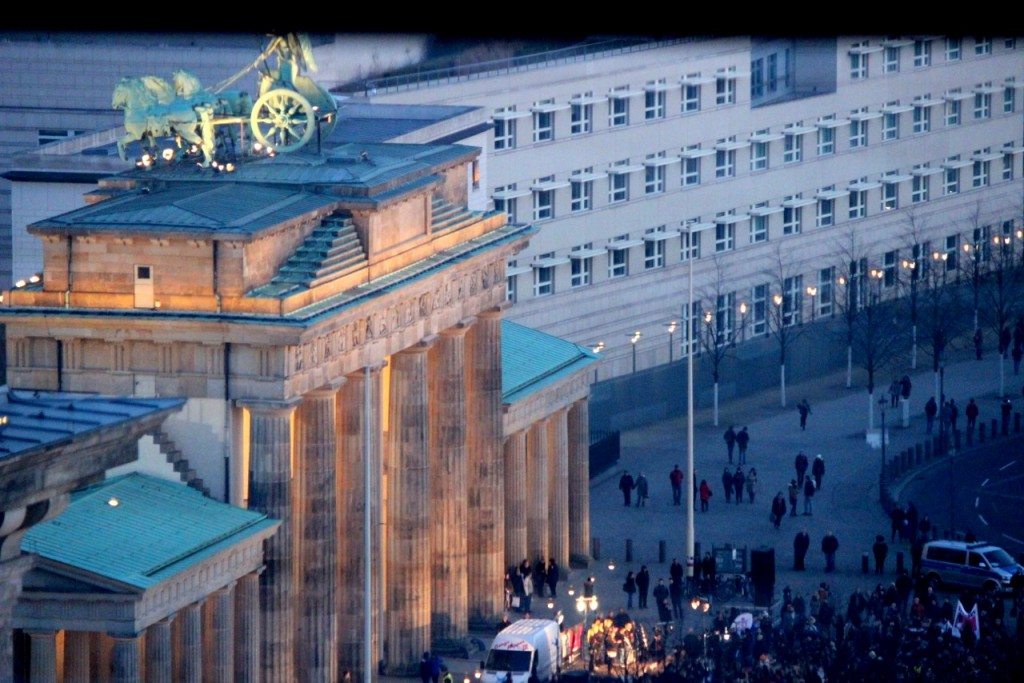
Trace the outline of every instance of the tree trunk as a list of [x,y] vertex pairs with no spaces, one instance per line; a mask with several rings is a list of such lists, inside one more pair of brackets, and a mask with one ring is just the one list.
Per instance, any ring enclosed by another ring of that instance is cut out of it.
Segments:
[[1005,360],[1006,354],[1004,353],[999,356],[999,395],[1000,399],[1004,398],[1006,394],[1005,389]]
[[912,327],[912,337],[911,360],[911,369],[917,369],[917,327],[915,323]]
[[780,390],[781,406],[786,408],[786,386],[785,367],[784,363],[780,365]]
[[846,384],[847,389],[852,387],[852,368],[853,364],[852,359],[852,345],[848,344],[847,349],[847,361]]
[[934,393],[935,399],[939,409],[939,416],[941,416],[942,406],[942,400],[940,386],[940,375],[937,369],[934,373]]
[[714,387],[714,395],[713,397],[714,401],[713,410],[713,422],[715,427],[719,427],[719,383],[715,380]]
[[868,424],[867,428],[868,432],[872,431],[874,428],[874,400],[873,391],[868,391]]

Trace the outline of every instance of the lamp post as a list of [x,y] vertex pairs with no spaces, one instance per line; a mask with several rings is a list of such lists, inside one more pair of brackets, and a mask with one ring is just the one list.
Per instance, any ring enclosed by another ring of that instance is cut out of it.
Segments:
[[705,615],[711,610],[711,602],[710,598],[696,596],[690,600],[690,607],[695,611],[699,611],[701,618],[701,632],[703,657],[706,657],[706,644]]
[[[685,551],[687,559],[686,574],[688,578],[693,576],[695,560],[694,556],[695,542],[695,498],[694,494],[695,470],[694,408],[693,357],[694,348],[693,341],[693,255],[691,251],[688,255],[688,298],[685,318],[686,330],[687,356],[687,406],[686,503]],[[690,249],[693,245],[692,226],[687,228],[687,244]]]
[[630,341],[632,349],[632,372],[635,373],[637,368],[637,344],[641,337],[641,332],[637,329],[630,337]]
[[887,401],[884,396],[878,400],[881,419],[881,463],[879,481],[879,502],[884,505],[885,497],[884,493],[885,481],[886,449],[886,422],[885,420],[886,414],[885,410]]
[[979,328],[979,304],[980,270],[979,257],[977,246],[966,242],[962,246],[965,256],[971,258],[971,279],[973,294],[973,302],[974,306],[973,317],[973,331],[977,332]]
[[[605,348],[605,344],[603,341],[599,341],[591,347],[592,353],[598,354],[602,352]],[[598,379],[598,366],[601,363],[596,363],[594,369],[594,383],[597,383]]]
[[704,312],[703,318],[705,325],[705,335],[706,341],[705,346],[712,364],[713,370],[713,424],[717,427],[719,423],[718,411],[719,399],[718,366],[720,358],[720,352],[718,348],[718,336],[716,331],[712,327],[714,319],[711,309]]
[[[940,278],[932,276],[936,281],[931,283],[931,294],[933,337],[933,370],[935,374],[935,390],[941,412],[943,394],[941,386],[940,371],[945,344],[944,330],[938,329],[938,316],[940,312],[941,303],[939,299],[940,292],[945,292],[946,280],[946,266],[949,254],[945,252],[933,251],[932,258],[937,267],[941,268],[941,285],[937,282]],[[943,289],[937,290],[938,285]]]
[[674,337],[674,333],[677,327],[677,322],[674,320],[668,324],[667,330],[669,337],[669,363],[673,362],[674,349],[673,346]]
[[587,660],[587,666],[588,670],[592,668],[593,664],[593,658],[591,650],[591,644],[588,632],[589,628],[589,614],[598,610],[598,602],[597,597],[594,591],[594,584],[596,580],[594,576],[589,576],[584,582],[582,595],[578,596],[576,600],[576,608],[583,616],[583,632],[586,643],[585,653]]
[[741,317],[741,341],[745,341],[746,323],[747,317],[749,310],[749,305],[744,301],[739,304],[739,310]]
[[918,274],[916,261],[911,259],[902,259],[901,264],[902,268],[909,271],[910,287],[912,336],[911,343],[911,369],[916,369],[917,365],[917,288]]
[[816,311],[815,306],[815,298],[818,292],[818,287],[810,285],[806,287],[806,292],[810,298],[811,306],[811,320],[812,322],[815,318]]
[[846,388],[852,388],[852,369],[853,321],[854,314],[851,283],[845,276],[841,275],[837,279],[837,284],[844,288],[845,296],[845,307],[843,311],[846,325],[847,345],[847,361]]
[[779,293],[775,293],[772,300],[776,308],[776,315],[777,335],[779,335],[780,349],[780,398],[782,407],[785,407],[786,403],[785,359],[784,351],[785,345],[783,337],[784,333],[783,307],[784,297]]

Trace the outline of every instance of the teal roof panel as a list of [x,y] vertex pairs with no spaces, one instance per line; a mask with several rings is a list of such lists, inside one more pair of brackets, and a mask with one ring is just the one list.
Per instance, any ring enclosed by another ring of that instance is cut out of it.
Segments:
[[598,360],[598,356],[587,348],[560,338],[506,320],[502,322],[502,398],[504,403],[513,403],[566,378]]

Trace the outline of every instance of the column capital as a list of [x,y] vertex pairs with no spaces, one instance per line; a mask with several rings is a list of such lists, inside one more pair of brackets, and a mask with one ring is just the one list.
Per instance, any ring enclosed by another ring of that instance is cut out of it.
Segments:
[[267,413],[284,412],[291,413],[301,403],[301,396],[289,399],[282,400],[250,399],[235,399],[235,406],[245,408],[255,413]]
[[[472,323],[464,324],[464,321],[460,321],[455,325],[438,332],[438,336],[448,338],[455,337],[465,337],[469,330]],[[474,317],[471,321],[475,321]]]
[[477,313],[477,317],[484,318],[498,318],[502,317],[507,309],[511,307],[511,302],[505,301]]
[[399,354],[406,353],[419,353],[428,351],[433,346],[439,337],[434,334],[426,336],[411,346],[404,349],[398,352]]
[[347,381],[346,377],[336,378],[321,386],[306,392],[302,398],[330,398],[334,396],[341,387]]

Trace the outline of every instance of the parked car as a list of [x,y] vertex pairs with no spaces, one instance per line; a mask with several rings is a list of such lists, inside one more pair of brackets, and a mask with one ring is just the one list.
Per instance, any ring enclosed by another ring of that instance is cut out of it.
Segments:
[[1010,580],[1018,570],[1024,571],[1024,567],[1019,564],[1002,548],[985,542],[968,542],[945,540],[937,540],[926,543],[922,553],[921,570],[928,579],[945,584],[956,585],[985,590],[1009,590]]

